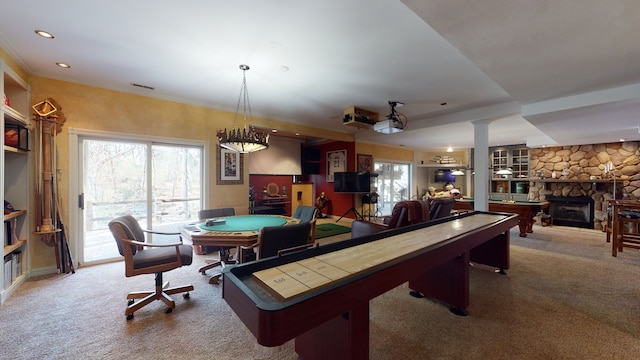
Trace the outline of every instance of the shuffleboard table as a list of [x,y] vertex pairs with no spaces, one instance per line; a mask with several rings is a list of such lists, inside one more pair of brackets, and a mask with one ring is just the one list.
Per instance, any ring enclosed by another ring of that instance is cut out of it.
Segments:
[[466,308],[469,304],[469,261],[481,263],[504,270],[509,268],[509,230],[518,224],[518,217],[512,214],[483,212],[472,212],[465,214],[421,223],[285,255],[228,267],[224,271],[222,296],[256,338],[258,343],[265,346],[278,346],[294,338],[296,351],[302,359],[369,359],[369,301],[374,298],[408,281],[412,295],[427,296],[449,305],[459,314],[466,314]]
[[[501,212],[518,214],[519,220],[518,226],[520,231],[519,236],[522,237],[526,237],[528,233],[533,233],[534,218],[537,213],[549,207],[549,202],[543,201],[510,201],[489,200],[488,205],[488,210],[492,212]],[[460,199],[456,199],[454,206],[454,210],[465,210],[472,211],[474,208],[474,202],[473,198],[462,198]]]

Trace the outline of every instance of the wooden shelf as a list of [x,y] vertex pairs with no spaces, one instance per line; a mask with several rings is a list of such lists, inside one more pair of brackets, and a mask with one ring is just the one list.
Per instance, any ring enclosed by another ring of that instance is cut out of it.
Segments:
[[420,163],[416,164],[416,167],[433,168],[453,169],[460,168],[466,168],[468,166],[460,162],[458,163],[445,164],[435,163]]
[[[372,129],[374,124],[379,120],[379,114],[371,111],[353,106],[344,110],[344,112],[343,125],[346,125],[359,128]],[[348,121],[344,121],[345,117]]]
[[374,125],[370,124],[356,121],[349,121],[347,122],[343,122],[343,125],[346,125],[354,127],[368,129],[372,129]]
[[[552,183],[613,183],[614,179],[531,179],[531,181],[537,182]],[[623,181],[623,179],[615,179],[617,181]]]
[[3,256],[10,254],[19,248],[26,244],[27,241],[23,239],[24,240],[19,240],[18,243],[5,246],[4,247]]
[[17,124],[24,126],[28,126],[27,118],[23,114],[16,110],[11,107],[5,105],[4,108],[5,121],[6,123]]
[[24,155],[28,154],[28,151],[16,148],[17,147],[7,146],[9,145],[4,145],[4,151],[7,152],[20,154],[24,154]]
[[5,222],[12,219],[26,214],[28,212],[25,210],[19,210],[14,212],[13,212],[4,215],[4,220]]
[[42,231],[34,231],[33,233],[37,235],[45,235],[58,233],[62,231],[62,229],[52,229],[54,230]]

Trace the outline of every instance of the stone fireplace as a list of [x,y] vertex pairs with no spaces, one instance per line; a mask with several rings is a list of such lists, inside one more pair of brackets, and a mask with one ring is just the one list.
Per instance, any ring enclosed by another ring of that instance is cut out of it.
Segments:
[[592,229],[594,228],[594,205],[595,201],[589,196],[547,196],[546,199],[549,203],[549,215],[552,217],[554,225],[568,226]]
[[[566,217],[569,226],[577,226],[573,221],[572,217],[589,217],[590,228],[602,230],[606,221],[608,201],[615,198],[634,199],[640,198],[640,142],[633,141],[629,142],[538,148],[530,149],[529,169],[531,173],[528,199],[538,201],[551,200],[555,197],[565,198],[592,199],[591,208],[585,213],[586,205],[580,204],[578,199],[574,204],[558,204],[564,212],[560,217]],[[558,216],[553,216],[553,224],[557,224]]]

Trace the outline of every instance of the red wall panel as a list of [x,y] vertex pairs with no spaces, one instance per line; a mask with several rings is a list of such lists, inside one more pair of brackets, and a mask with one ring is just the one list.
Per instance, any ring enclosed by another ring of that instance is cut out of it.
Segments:
[[[320,175],[306,175],[296,176],[296,181],[314,183],[315,189],[314,200],[324,191],[326,196],[330,201],[329,205],[326,211],[328,214],[339,217],[348,212],[350,208],[354,206],[354,194],[336,193],[334,191],[333,182],[326,182],[327,163],[326,158],[327,152],[339,150],[347,150],[347,171],[356,171],[356,163],[355,142],[332,142],[315,146],[313,148],[319,149],[321,153],[320,160]],[[250,175],[250,184],[253,185],[258,197],[262,196],[263,187],[272,182],[277,184],[281,188],[283,185],[287,187],[287,193],[291,198],[291,186],[294,179],[294,176]],[[354,218],[353,212],[349,212],[345,217]],[[290,214],[290,206],[289,205],[288,210]]]

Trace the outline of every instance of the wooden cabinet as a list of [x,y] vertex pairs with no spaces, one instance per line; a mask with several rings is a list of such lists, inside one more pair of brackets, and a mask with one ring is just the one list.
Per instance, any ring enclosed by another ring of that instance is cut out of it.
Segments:
[[353,126],[359,128],[372,129],[374,124],[379,121],[379,114],[365,109],[353,106],[344,110],[343,125]]
[[15,210],[4,214],[3,251],[3,265],[0,269],[0,304],[4,302],[18,286],[24,282],[28,276],[30,270],[29,247],[29,232],[28,208],[30,204],[30,166],[31,157],[29,149],[29,136],[31,125],[29,117],[30,111],[30,86],[22,79],[0,59],[0,75],[3,80],[0,84],[0,91],[3,95],[3,100],[0,106],[0,115],[3,119],[2,126],[2,145],[4,149],[0,164],[0,169],[3,188],[2,196],[4,204],[8,201]]

